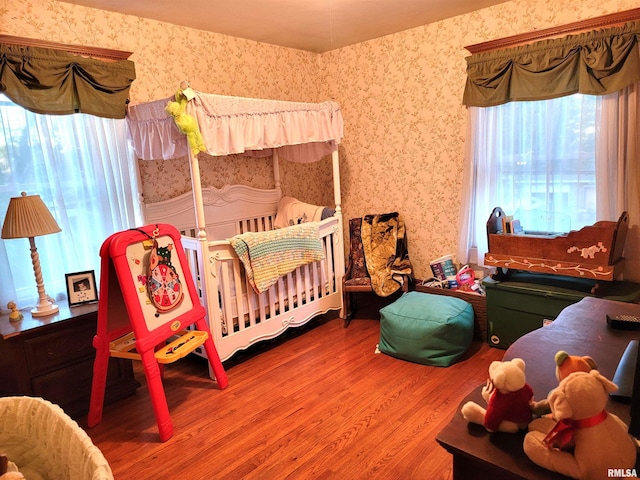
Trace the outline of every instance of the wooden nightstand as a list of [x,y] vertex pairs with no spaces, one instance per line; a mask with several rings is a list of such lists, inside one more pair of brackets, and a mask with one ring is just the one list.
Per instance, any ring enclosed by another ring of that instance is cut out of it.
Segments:
[[[0,316],[0,396],[25,395],[42,397],[61,406],[73,419],[88,414],[95,352],[92,342],[96,332],[98,304],[79,305],[71,308],[65,303],[58,303],[60,311],[55,315],[33,318],[28,310],[22,311],[24,319],[10,323],[8,314]],[[140,385],[134,377],[131,360],[111,358],[109,365],[105,403],[113,402],[133,394]]]

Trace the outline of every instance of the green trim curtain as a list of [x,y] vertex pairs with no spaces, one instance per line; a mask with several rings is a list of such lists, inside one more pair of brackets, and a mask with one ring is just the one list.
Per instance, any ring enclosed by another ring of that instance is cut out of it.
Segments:
[[71,54],[63,51],[36,47],[30,47],[0,43],[0,91],[17,104],[32,112],[46,114],[62,114],[85,113],[107,118],[124,118],[131,84],[135,78],[135,67],[133,62],[128,60],[109,62]]
[[467,80],[463,98],[463,105],[485,107],[498,105],[513,101],[539,100],[555,98],[576,93],[599,95],[613,93],[640,81],[640,51],[638,43],[640,36],[640,22],[629,22],[623,26],[589,32],[556,39],[545,40],[522,46],[477,54],[467,57]]

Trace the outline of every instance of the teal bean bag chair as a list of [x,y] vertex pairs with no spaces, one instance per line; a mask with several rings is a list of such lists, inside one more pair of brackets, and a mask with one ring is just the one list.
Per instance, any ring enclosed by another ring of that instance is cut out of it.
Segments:
[[384,353],[405,360],[431,366],[448,366],[456,362],[466,351],[472,342],[474,323],[474,312],[471,304],[459,298],[413,291],[404,294],[396,301],[380,309],[380,335],[379,350]]

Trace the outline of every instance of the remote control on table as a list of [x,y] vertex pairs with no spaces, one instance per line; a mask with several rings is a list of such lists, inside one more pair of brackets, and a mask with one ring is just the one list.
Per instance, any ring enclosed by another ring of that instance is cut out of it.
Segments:
[[619,315],[607,314],[606,317],[607,323],[610,327],[618,329],[622,329],[631,330],[640,329],[640,317],[632,315]]

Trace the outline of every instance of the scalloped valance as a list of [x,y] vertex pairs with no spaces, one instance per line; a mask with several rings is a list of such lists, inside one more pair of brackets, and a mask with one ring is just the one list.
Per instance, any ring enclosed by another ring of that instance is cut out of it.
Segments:
[[34,113],[49,114],[62,114],[85,113],[107,118],[124,118],[131,84],[135,78],[135,66],[131,60],[106,61],[73,54],[60,50],[4,43],[0,42],[0,91],[17,104]]
[[[335,102],[309,103],[258,99],[207,94],[193,91],[193,97],[187,104],[185,112],[196,119],[205,144],[205,153],[214,156],[238,154],[257,156],[271,156],[271,149],[278,148],[281,158],[302,163],[316,161],[335,150],[343,135],[343,120],[339,106]],[[165,109],[171,98],[128,107],[127,120],[130,136],[138,158],[147,160],[180,158],[188,154],[187,140]]]
[[467,58],[467,80],[463,98],[463,105],[482,107],[498,105],[513,101],[539,100],[555,98],[576,93],[599,95],[613,93],[640,81],[640,22],[633,21],[621,26],[587,32],[555,39],[544,40],[517,47],[476,54]]

